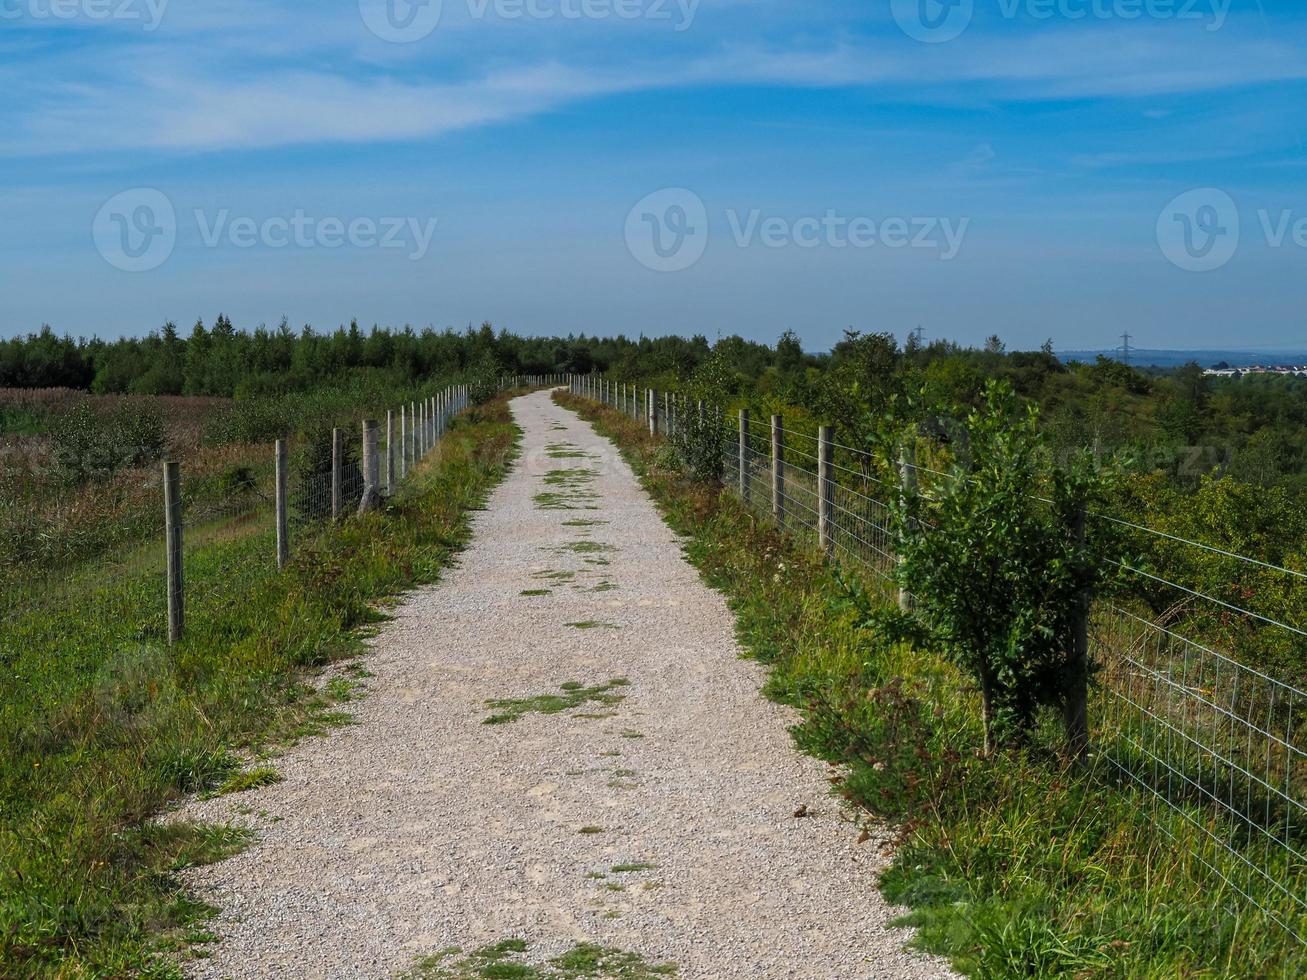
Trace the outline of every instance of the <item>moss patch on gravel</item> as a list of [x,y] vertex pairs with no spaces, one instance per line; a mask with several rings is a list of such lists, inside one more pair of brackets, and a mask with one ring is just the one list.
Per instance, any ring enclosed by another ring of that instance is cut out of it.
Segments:
[[485,705],[498,711],[484,720],[483,724],[494,725],[515,722],[528,713],[555,714],[576,708],[590,701],[609,706],[619,704],[626,696],[612,692],[631,683],[625,678],[615,678],[604,684],[587,687],[578,682],[568,682],[560,686],[560,694],[549,693],[526,698],[501,699],[487,700]]
[[583,630],[598,629],[620,629],[617,625],[605,622],[592,620],[584,620],[586,621],[568,622],[563,625]]
[[651,964],[637,954],[586,943],[575,945],[564,953],[540,963],[529,963],[530,950],[526,940],[510,939],[465,953],[457,947],[449,948],[422,960],[405,977],[409,980],[478,980],[482,978],[504,978],[508,980],[579,980],[583,978],[615,978],[619,980],[638,980],[675,975],[678,969],[672,964]]

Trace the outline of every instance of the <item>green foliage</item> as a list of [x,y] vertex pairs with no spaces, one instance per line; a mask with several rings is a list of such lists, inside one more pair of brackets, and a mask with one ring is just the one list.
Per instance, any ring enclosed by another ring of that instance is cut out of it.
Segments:
[[710,410],[702,416],[692,410],[688,417],[680,419],[671,440],[676,455],[675,460],[704,482],[720,482],[723,473],[727,443],[727,434],[720,418]]
[[505,373],[492,353],[486,352],[481,358],[466,374],[469,400],[474,405],[480,405],[495,397],[499,391],[500,378]]
[[[723,352],[715,351],[694,372],[685,388],[689,409],[687,414],[680,418],[671,441],[680,462],[699,479],[706,482],[720,482],[728,436],[717,410],[738,384]],[[700,402],[706,407],[703,415],[697,410]]]
[[1025,407],[1005,383],[990,382],[982,406],[966,415],[964,445],[953,445],[954,472],[891,501],[898,582],[915,597],[915,614],[928,630],[934,646],[946,652],[979,683],[984,700],[988,744],[1024,739],[1045,707],[1064,708],[1077,668],[1073,657],[1075,625],[1090,594],[1108,579],[1101,540],[1078,540],[1076,513],[1104,496],[1107,482],[1087,466],[1048,468],[1036,410]]
[[68,482],[79,483],[107,477],[121,469],[143,466],[161,459],[167,449],[162,412],[157,402],[148,400],[121,401],[105,413],[97,413],[87,401],[81,401],[56,421],[51,432],[51,458],[56,468]]

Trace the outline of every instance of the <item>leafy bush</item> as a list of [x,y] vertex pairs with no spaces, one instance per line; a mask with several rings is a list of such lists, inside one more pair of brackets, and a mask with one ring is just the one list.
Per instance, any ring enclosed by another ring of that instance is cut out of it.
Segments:
[[722,476],[727,440],[727,433],[719,418],[721,399],[729,395],[738,383],[724,356],[715,352],[695,370],[685,388],[689,406],[705,405],[705,411],[701,413],[692,406],[678,422],[671,441],[686,469],[702,482],[719,482]]
[[162,411],[154,399],[122,401],[104,414],[97,414],[88,401],[80,402],[57,420],[52,430],[51,456],[56,468],[69,482],[80,483],[109,476],[121,469],[144,466],[162,458],[167,448]]
[[499,366],[492,356],[488,355],[477,364],[473,366],[467,375],[468,398],[472,405],[481,405],[498,395],[501,371]]
[[724,464],[727,433],[714,414],[700,415],[692,409],[684,419],[678,420],[678,425],[671,438],[671,442],[683,466],[699,480],[707,482],[717,482],[721,480]]
[[1085,682],[1083,662],[1076,655],[1076,628],[1091,593],[1106,581],[1108,565],[1099,558],[1113,553],[1104,540],[1085,541],[1076,514],[1103,494],[1105,479],[1089,467],[1048,468],[1036,410],[1026,408],[1005,382],[988,383],[981,407],[967,414],[965,446],[954,453],[954,471],[915,493],[891,500],[899,583],[916,598],[915,620],[927,630],[929,644],[944,651],[978,681],[982,693],[987,748],[1024,739],[1043,708],[1071,709]]

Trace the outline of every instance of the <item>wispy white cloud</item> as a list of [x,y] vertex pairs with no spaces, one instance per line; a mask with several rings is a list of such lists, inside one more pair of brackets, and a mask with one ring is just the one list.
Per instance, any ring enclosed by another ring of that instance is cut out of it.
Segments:
[[222,10],[173,3],[165,28],[147,38],[114,32],[88,53],[83,37],[61,49],[44,39],[24,45],[0,38],[8,56],[0,77],[12,93],[0,116],[9,135],[0,151],[9,155],[43,155],[130,149],[189,152],[324,143],[361,143],[427,139],[474,126],[510,122],[599,97],[647,90],[710,86],[860,87],[887,101],[951,106],[1079,100],[1150,99],[1149,112],[1160,113],[1157,100],[1307,79],[1307,32],[1290,29],[1275,37],[1180,30],[1164,24],[1115,24],[1029,32],[971,32],[952,44],[920,45],[892,30],[860,33],[792,13],[787,32],[776,28],[787,19],[775,4],[734,3],[716,12],[702,9],[694,31],[681,36],[586,25],[572,33],[520,23],[515,30],[456,22],[420,45],[388,45],[369,35],[355,16],[314,13],[243,1]]

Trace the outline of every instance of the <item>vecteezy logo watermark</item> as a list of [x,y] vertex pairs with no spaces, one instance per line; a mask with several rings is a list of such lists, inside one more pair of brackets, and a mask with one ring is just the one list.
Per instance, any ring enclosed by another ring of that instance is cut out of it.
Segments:
[[1169,202],[1158,217],[1156,225],[1156,238],[1163,254],[1172,264],[1185,271],[1206,272],[1221,268],[1233,257],[1238,247],[1240,235],[1240,217],[1236,204],[1229,194],[1216,188],[1207,187],[1191,190],[1179,195]]
[[613,20],[669,22],[678,33],[691,28],[701,0],[466,0],[469,15],[471,19],[528,20],[592,20],[596,21]]
[[[391,217],[317,218],[298,208],[289,215],[276,215],[259,219],[248,216],[233,216],[229,208],[209,213],[197,208],[193,213],[197,236],[203,248],[270,249],[403,249],[410,260],[419,261],[429,253],[438,223],[437,218]],[[164,193],[152,188],[139,188],[117,194],[102,206],[92,224],[92,238],[101,256],[115,268],[128,272],[146,272],[160,267],[172,254],[177,242],[178,222],[174,206]]]
[[381,40],[396,43],[412,43],[429,36],[439,24],[443,8],[442,0],[358,0],[361,16],[367,28]]
[[625,239],[629,253],[645,267],[657,272],[676,272],[689,268],[699,261],[707,247],[708,233],[708,218],[705,203],[696,193],[684,188],[666,188],[643,197],[629,212],[625,224]]
[[969,218],[961,218],[955,223],[951,218],[931,217],[889,217],[879,220],[863,216],[849,218],[828,209],[821,217],[807,216],[792,220],[778,216],[764,217],[759,209],[752,209],[743,216],[735,209],[727,209],[726,216],[736,245],[744,249],[756,243],[771,249],[790,247],[809,249],[824,247],[835,249],[884,247],[894,249],[906,247],[937,250],[942,261],[952,260],[959,252],[969,226]]
[[[997,0],[997,14],[1005,20],[1030,20],[1035,22],[1101,20],[1137,21],[1142,19],[1203,22],[1207,31],[1218,31],[1225,25],[1234,0]],[[970,25],[974,15],[974,0],[890,0],[893,16],[906,35],[925,43],[940,43],[958,38]]]
[[[721,216],[735,246],[742,249],[758,246],[764,248],[830,249],[909,248],[934,250],[941,260],[949,261],[958,255],[969,227],[969,218],[913,217],[887,217],[845,216],[830,208],[822,214],[793,218],[764,214],[761,209],[740,210],[728,207]],[[666,188],[642,198],[627,214],[624,234],[629,253],[643,266],[657,272],[684,271],[698,262],[707,249],[710,225],[707,207],[698,194],[684,188]]]
[[911,38],[926,43],[940,43],[952,40],[960,36],[970,24],[974,13],[974,0],[891,0],[892,13],[900,28]]
[[63,22],[83,21],[94,22],[141,22],[143,31],[150,32],[158,29],[170,0],[0,0],[0,20],[58,21]]
[[[463,0],[468,20],[535,21],[602,21],[611,20],[669,22],[678,33],[692,26],[701,0]],[[442,0],[359,0],[360,11],[367,27],[383,40],[399,43],[411,43],[425,38],[435,30],[441,20]]]
[[263,248],[336,249],[348,247],[358,249],[408,249],[408,259],[419,261],[428,254],[438,222],[435,217],[422,220],[412,217],[357,217],[347,221],[337,217],[316,218],[297,208],[290,217],[272,216],[260,221],[247,216],[233,217],[228,209],[222,209],[211,215],[196,209],[194,216],[202,243],[207,249],[227,246],[240,249]]
[[144,272],[160,267],[170,256],[176,244],[177,225],[174,207],[165,194],[153,188],[138,188],[122,192],[109,199],[100,209],[92,222],[92,235],[96,248],[110,265],[127,272]]

